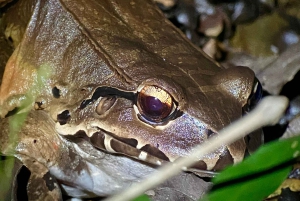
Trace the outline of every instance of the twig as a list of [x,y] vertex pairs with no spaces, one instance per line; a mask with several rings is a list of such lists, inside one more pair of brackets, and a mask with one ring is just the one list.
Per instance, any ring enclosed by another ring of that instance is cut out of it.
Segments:
[[218,136],[213,137],[204,143],[196,147],[193,153],[189,157],[181,158],[174,162],[161,167],[158,171],[150,175],[143,181],[139,183],[134,184],[128,189],[126,189],[122,192],[104,200],[107,201],[125,201],[133,199],[138,196],[142,194],[146,191],[158,185],[167,179],[177,174],[182,171],[182,167],[188,167],[205,155],[215,150],[219,147],[225,144],[230,144],[235,141],[245,136],[249,133],[262,127],[268,125],[272,125],[277,123],[284,112],[288,105],[288,98],[281,96],[269,96],[264,98],[254,110],[244,117],[238,120],[227,127],[220,131]]

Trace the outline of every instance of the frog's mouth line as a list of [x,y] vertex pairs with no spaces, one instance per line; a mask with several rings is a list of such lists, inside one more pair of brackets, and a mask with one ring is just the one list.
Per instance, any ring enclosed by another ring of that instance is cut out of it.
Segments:
[[[101,129],[95,132],[89,138],[83,130],[79,130],[75,135],[64,135],[64,137],[68,139],[73,141],[80,138],[87,141],[96,149],[107,152],[111,154],[116,154],[125,155],[131,158],[139,160],[152,165],[159,166],[163,165],[169,162],[172,162],[164,153],[157,148],[149,144],[147,144],[140,148],[137,148],[138,143],[136,139],[123,138],[116,136],[112,133],[106,131]],[[184,167],[183,168],[184,171],[189,171],[202,176],[206,176],[211,177],[217,174],[216,172],[207,170],[207,166],[205,162],[200,160],[188,169]]]
[[157,148],[149,144],[147,144],[141,148],[137,148],[138,142],[136,139],[130,138],[122,138],[102,129],[100,129],[93,133],[90,138],[83,130],[79,130],[75,135],[65,135],[63,136],[73,141],[75,137],[76,138],[81,138],[87,141],[94,147],[103,151],[114,154],[118,154],[125,155],[129,157],[155,165],[159,166],[168,162],[170,162],[169,158],[161,151]]

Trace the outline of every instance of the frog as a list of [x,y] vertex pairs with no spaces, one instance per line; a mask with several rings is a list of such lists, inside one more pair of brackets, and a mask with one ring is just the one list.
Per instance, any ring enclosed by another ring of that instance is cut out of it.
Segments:
[[[218,134],[220,130],[246,113],[257,103],[261,93],[260,85],[253,71],[246,67],[233,67],[226,69],[205,54],[201,49],[190,42],[183,33],[168,21],[152,0],[121,0],[19,0],[6,11],[4,18],[6,37],[12,41],[14,51],[7,62],[1,84],[0,95],[1,154],[15,157],[31,171],[30,179],[27,188],[29,200],[62,200],[62,193],[78,198],[107,197],[146,177],[160,166],[190,154],[195,146]],[[261,142],[252,144],[250,138],[243,138],[229,145],[225,145],[199,159],[189,170],[200,176],[212,176],[227,166],[239,162]],[[12,122],[16,118],[24,119],[16,124]],[[260,134],[254,139],[261,139]],[[17,135],[12,137],[15,131]]]

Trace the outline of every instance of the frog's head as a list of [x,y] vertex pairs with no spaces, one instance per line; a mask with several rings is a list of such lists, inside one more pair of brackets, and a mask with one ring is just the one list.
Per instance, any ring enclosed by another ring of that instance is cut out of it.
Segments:
[[[139,77],[145,77],[144,81],[137,81],[138,85],[135,90],[126,90],[108,86],[100,86],[94,87],[90,94],[81,101],[78,105],[58,107],[52,115],[56,122],[56,129],[59,134],[73,140],[79,137],[89,141],[95,148],[115,154],[122,154],[151,164],[158,165],[169,161],[173,162],[179,157],[187,156],[195,146],[205,141],[214,135],[218,135],[218,131],[248,111],[256,102],[261,92],[259,84],[251,70],[245,67],[235,67],[207,75],[202,72],[191,75],[187,73],[172,72],[181,76],[167,76],[160,73],[153,78],[139,72]],[[224,145],[212,153],[207,155],[198,162],[194,167],[203,170],[216,171],[222,169],[227,165],[241,161],[247,151],[247,143],[244,138],[229,145]]]
[[[132,3],[121,1],[110,6],[103,6],[101,2],[85,4],[81,2],[71,3],[67,1],[63,7],[57,2],[52,5],[55,9],[41,9],[37,6],[30,19],[38,19],[26,25],[25,35],[7,64],[0,92],[0,116],[4,117],[8,112],[18,107],[28,91],[32,90],[35,98],[35,106],[28,109],[46,110],[56,123],[55,129],[57,133],[72,140],[82,137],[94,146],[95,151],[100,150],[115,154],[121,154],[156,165],[169,161],[173,162],[179,157],[187,156],[195,146],[202,143],[214,135],[218,135],[218,131],[238,118],[254,104],[260,91],[253,72],[249,69],[244,67],[224,69],[207,57],[164,18],[151,1],[136,1]],[[224,145],[214,152],[199,160],[195,167],[204,170],[218,170],[229,164],[242,160],[246,151],[246,141],[242,139],[230,145]],[[51,72],[47,79],[41,79],[45,87],[35,91],[30,88],[32,82],[38,80],[37,73],[45,65]],[[43,24],[37,24],[41,20]]]

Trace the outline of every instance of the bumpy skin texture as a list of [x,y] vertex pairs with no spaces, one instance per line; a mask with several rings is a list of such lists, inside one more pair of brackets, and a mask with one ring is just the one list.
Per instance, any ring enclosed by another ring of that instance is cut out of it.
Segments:
[[[1,141],[1,153],[14,155],[33,171],[43,179],[49,169],[51,174],[58,179],[66,192],[73,196],[106,196],[139,180],[153,171],[152,167],[124,156],[108,154],[93,147],[88,139],[96,133],[105,138],[129,139],[137,142],[136,150],[147,145],[164,154],[171,162],[179,157],[188,155],[192,151],[192,147],[204,141],[212,135],[217,135],[217,131],[242,115],[242,108],[246,103],[252,89],[254,78],[253,72],[247,68],[234,68],[226,70],[211,60],[192,44],[174,27],[164,17],[151,1],[128,0],[105,0],[101,1],[91,0],[21,0],[6,13],[7,27],[19,26],[19,30],[24,30],[24,36],[11,36],[15,42],[15,50],[7,63],[0,91]],[[140,118],[134,108],[135,100],[124,97],[123,93],[135,94],[140,86],[157,85],[170,94],[177,104],[178,115],[161,125],[151,125]],[[217,170],[228,164],[242,160],[246,149],[246,142],[242,139],[232,144],[220,147],[217,151],[206,156],[198,166],[204,169]],[[19,133],[19,139],[16,148],[10,145],[8,149],[9,121],[16,108],[22,109],[18,113],[28,111],[29,115]],[[117,90],[116,94],[111,94],[115,99],[99,96],[89,104],[82,107],[84,101],[93,99],[99,87],[108,87]],[[29,104],[25,101],[29,94],[34,98],[33,103]],[[117,140],[117,148],[122,151],[127,151],[119,145]],[[85,140],[76,137],[80,134]],[[56,191],[55,196],[60,196]]]

